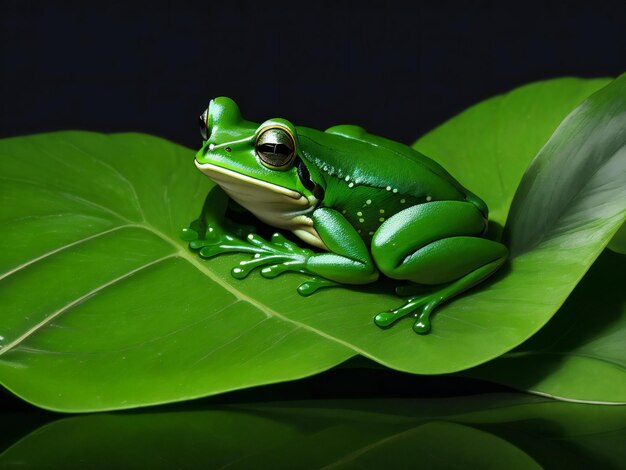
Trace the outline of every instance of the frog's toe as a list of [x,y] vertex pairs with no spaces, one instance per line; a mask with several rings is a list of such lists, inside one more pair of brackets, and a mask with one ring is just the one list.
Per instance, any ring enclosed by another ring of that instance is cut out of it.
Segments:
[[249,275],[252,270],[253,269],[246,269],[238,266],[231,269],[231,273],[232,277],[233,277],[240,280],[245,278]]
[[308,281],[304,282],[298,286],[297,291],[300,295],[306,297],[312,295],[320,289],[328,287],[342,286],[338,283],[327,279],[316,277]]
[[272,265],[266,267],[261,270],[261,276],[268,278],[274,278],[285,272],[290,271],[303,272],[303,262],[299,260],[295,260],[293,261],[288,261],[280,264],[276,264]]
[[311,284],[313,283],[307,281],[303,283],[298,286],[297,291],[301,296],[306,297],[310,296],[311,295],[317,291],[318,289],[315,284]]
[[388,327],[405,315],[399,315],[396,311],[392,311],[382,312],[378,314],[374,317],[374,321],[376,325],[382,328]]
[[248,233],[245,238],[247,242],[258,249],[268,253],[274,253],[277,251],[273,245],[269,242],[264,239],[256,233]]
[[[226,235],[216,236],[208,231],[204,238],[199,237],[189,241],[189,248],[195,251],[198,251],[205,247],[214,247],[210,250],[206,250],[205,253],[216,251],[216,254],[219,254],[218,249],[221,249],[223,243],[227,241]],[[210,257],[209,255],[204,257]]]
[[418,319],[414,323],[412,328],[415,332],[419,334],[426,334],[430,332],[431,326],[430,322],[429,313],[425,315],[422,313],[418,315]]
[[398,308],[389,310],[389,311],[380,313],[375,316],[374,321],[376,325],[382,328],[386,328],[402,318],[409,315],[415,311],[418,305],[413,301],[416,299],[409,299],[406,304]]
[[272,235],[271,240],[272,243],[280,247],[292,252],[299,246],[290,241],[280,233],[277,232]]
[[266,278],[271,279],[276,277],[284,272],[286,270],[280,269],[282,265],[274,264],[276,265],[272,265],[264,267],[261,271],[261,275]]
[[[285,257],[278,255],[261,256],[257,252],[251,260],[241,261],[238,266],[234,267],[231,271],[232,276],[238,279],[242,279],[246,277],[255,269],[265,265],[270,264],[274,262],[283,260]],[[262,274],[267,277],[263,272],[266,268],[262,270]]]
[[421,334],[426,334],[430,332],[431,326],[430,317],[433,311],[438,304],[438,301],[430,301],[421,307],[415,314],[416,318],[417,318],[413,325],[413,329],[416,333]]
[[402,307],[377,314],[374,319],[375,324],[382,328],[388,327],[403,317],[413,314],[417,318],[413,325],[413,330],[419,334],[425,334],[429,332],[431,328],[430,319],[430,315],[439,302],[431,297],[418,296],[410,298]]
[[213,245],[207,245],[206,243],[196,248],[190,244],[192,249],[199,249],[199,255],[203,258],[208,259],[216,256],[223,253],[223,249],[222,249],[221,245],[217,244]]
[[196,251],[202,249],[203,247],[208,245],[208,244],[205,240],[197,239],[196,239],[189,242],[189,248]]
[[182,228],[179,235],[181,239],[185,241],[192,242],[199,239],[199,232],[190,227],[184,227],[186,228]]

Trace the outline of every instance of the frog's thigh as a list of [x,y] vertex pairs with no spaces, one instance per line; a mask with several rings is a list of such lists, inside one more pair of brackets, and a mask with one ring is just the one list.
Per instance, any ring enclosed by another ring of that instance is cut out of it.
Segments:
[[358,233],[338,211],[330,208],[320,208],[315,211],[312,217],[316,231],[330,252],[317,254],[310,257],[305,265],[309,272],[337,282],[348,284],[363,284],[374,282],[378,277],[378,272],[371,257],[368,249]]
[[460,201],[438,201],[410,207],[393,216],[383,223],[374,236],[372,243],[372,255],[379,269],[386,275],[392,278],[407,280],[420,284],[435,285],[453,281],[489,263],[506,257],[507,249],[499,243],[478,237],[485,229],[485,221],[481,213],[473,204]]

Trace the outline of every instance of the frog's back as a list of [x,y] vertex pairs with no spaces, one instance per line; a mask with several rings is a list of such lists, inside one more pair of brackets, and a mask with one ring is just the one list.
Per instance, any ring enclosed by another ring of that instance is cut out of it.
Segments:
[[312,161],[332,178],[339,181],[343,181],[351,187],[366,186],[426,200],[466,200],[472,203],[487,217],[487,205],[478,197],[465,188],[439,164],[407,145],[368,133],[364,129],[357,126],[346,125],[333,127],[324,132],[306,128],[298,128],[304,158]]

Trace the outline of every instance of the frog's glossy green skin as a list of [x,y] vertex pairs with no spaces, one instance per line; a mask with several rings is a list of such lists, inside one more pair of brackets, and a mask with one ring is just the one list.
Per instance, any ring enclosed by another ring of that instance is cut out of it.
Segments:
[[[505,262],[508,251],[504,245],[481,237],[486,231],[487,208],[484,202],[461,185],[438,164],[408,146],[371,134],[356,126],[336,126],[324,132],[294,125],[283,119],[271,119],[259,125],[243,119],[236,104],[227,97],[213,99],[201,120],[206,139],[196,158],[196,166],[219,185],[229,197],[270,225],[291,231],[308,244],[324,251],[320,252],[298,248],[281,237],[268,243],[251,234],[246,240],[232,239],[219,245],[226,251],[256,252],[254,260],[242,262],[233,274],[243,278],[252,268],[261,267],[263,276],[273,277],[287,270],[312,274],[340,284],[365,284],[375,281],[381,272],[390,278],[436,287],[427,295],[410,297],[402,307],[378,314],[374,320],[381,328],[412,312],[418,317],[413,329],[421,334],[429,330],[429,315],[436,306],[485,279]],[[315,290],[309,282],[298,288],[303,295]],[[214,255],[221,251],[213,249],[205,252]]]

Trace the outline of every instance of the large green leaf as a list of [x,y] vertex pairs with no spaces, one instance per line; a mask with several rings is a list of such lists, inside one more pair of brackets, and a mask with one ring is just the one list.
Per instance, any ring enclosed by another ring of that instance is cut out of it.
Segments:
[[[511,273],[505,281],[521,282],[518,308],[505,311],[524,313],[529,321],[557,308],[612,236],[613,249],[619,250],[626,210],[626,74],[588,100],[567,118],[540,152],[526,173],[515,196],[504,237],[511,249]],[[558,318],[519,349],[468,373],[475,376],[565,399],[598,402],[626,403],[626,350],[623,346],[626,332],[623,302],[624,261],[619,255],[600,264],[609,271],[595,270],[584,288],[562,310]],[[463,130],[475,127],[476,115],[487,101],[453,121],[452,129],[443,128],[427,138],[428,145],[436,147],[437,139],[446,144],[452,131],[464,136]],[[483,184],[478,174],[469,172],[469,178],[477,187],[496,185],[487,175]],[[537,86],[546,87],[554,81],[522,88],[510,94],[522,102],[525,93]],[[481,148],[480,137],[474,137],[476,145],[468,142],[469,149]],[[516,296],[511,285],[508,294],[511,301]]]
[[238,290],[228,271],[202,261],[187,250],[177,233],[197,215],[210,184],[193,166],[193,152],[158,138],[134,134],[107,136],[93,133],[65,132],[4,140],[0,144],[1,211],[0,246],[0,313],[0,381],[15,393],[43,407],[66,410],[80,410],[129,407],[191,398],[264,383],[287,380],[323,371],[352,355],[353,351],[292,320],[288,320],[268,306]]
[[495,395],[433,400],[379,400],[304,402],[232,405],[203,409],[143,413],[103,414],[66,418],[43,426],[17,442],[0,454],[0,467],[23,466],[29,468],[100,468],[225,468],[467,468],[620,468],[626,457],[624,450],[626,407],[590,406],[559,402],[531,396]]
[[519,183],[527,167],[564,118],[590,95],[610,83],[611,79],[600,79],[586,80],[574,78],[562,78],[528,84],[503,95],[489,99],[471,107],[419,139],[414,145],[419,150],[445,166],[458,180],[485,200],[490,210],[489,215],[490,220],[503,226],[506,220],[509,208]]
[[606,251],[599,258],[559,311],[542,330],[517,348],[503,356],[462,374],[498,382],[523,390],[544,394],[561,399],[601,403],[626,403],[626,293],[623,288],[626,277],[626,256]]
[[[358,353],[394,368],[425,375],[463,370],[503,354],[529,337],[551,317],[618,226],[616,217],[597,220],[589,206],[576,231],[568,231],[559,218],[548,234],[562,233],[571,243],[576,242],[585,260],[574,267],[547,263],[545,279],[537,280],[544,261],[532,257],[537,249],[513,259],[510,269],[503,270],[484,286],[438,310],[433,333],[420,338],[404,322],[388,330],[376,329],[372,316],[399,303],[384,285],[357,289],[330,289],[305,299],[295,293],[302,276],[288,275],[270,281],[257,276],[237,282],[228,273],[239,257],[231,256],[204,262],[189,252],[175,236],[198,214],[210,184],[191,167],[192,152],[156,138],[134,134],[106,136],[75,131],[4,140],[0,144],[0,382],[20,396],[45,408],[79,411],[130,407],[191,398],[243,387],[306,376],[333,366]],[[572,94],[572,80],[565,80],[561,96],[557,80],[549,88],[572,107],[591,89],[585,81],[576,81],[581,88]],[[566,106],[551,106],[545,93],[525,92],[525,99],[509,103],[514,108],[533,101],[544,105],[541,112],[565,116]],[[590,200],[606,213],[620,203],[608,192]],[[563,245],[539,246],[542,256],[561,257]],[[473,146],[466,133],[459,133],[457,148]],[[598,236],[588,239],[581,229],[592,223]],[[603,118],[601,111],[586,124],[594,126]],[[620,94],[613,84],[600,93]],[[514,111],[502,115],[503,120],[519,117]],[[484,174],[502,171],[486,165]],[[487,133],[471,133],[477,140]]]
[[[571,282],[582,275],[597,255],[598,251],[622,225],[626,212],[626,74],[604,90],[599,92],[568,117],[541,151],[527,171],[515,196],[505,234],[513,256],[513,265],[525,270],[541,265],[540,283],[550,279],[551,289],[567,289]],[[626,263],[620,255],[607,256],[602,265],[604,272],[595,270],[588,283],[566,306],[551,326],[506,358],[485,366],[483,376],[522,388],[574,400],[626,403],[626,330],[623,285],[626,274]],[[539,295],[544,289],[539,286],[529,286],[528,292],[545,304],[550,304],[551,299]],[[613,199],[614,204],[597,202]]]
[[[589,266],[583,254],[591,254],[595,259],[597,250],[583,250],[597,238],[602,238],[602,246],[606,245],[621,226],[626,214],[626,73],[585,102],[566,118],[530,165],[515,194],[506,226],[506,242],[515,258],[537,247],[534,252],[545,253],[545,247],[552,249],[556,246],[566,255],[573,252],[574,256],[559,260],[560,265],[573,262],[573,258],[578,259],[578,264]],[[612,220],[611,237],[605,238],[603,225],[607,220]]]

